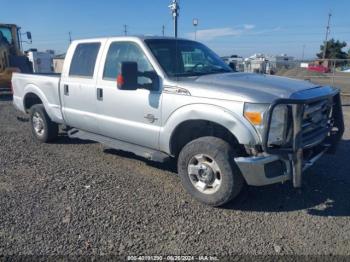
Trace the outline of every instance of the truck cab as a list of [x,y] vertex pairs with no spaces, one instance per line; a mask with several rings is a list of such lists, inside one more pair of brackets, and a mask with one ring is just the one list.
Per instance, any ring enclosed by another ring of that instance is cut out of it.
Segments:
[[212,51],[201,43],[185,39],[157,37],[112,37],[73,41],[67,52],[61,76],[14,74],[12,81],[14,92],[14,104],[20,110],[30,114],[34,137],[43,142],[53,141],[57,137],[58,125],[69,126],[69,137],[97,141],[109,147],[132,152],[154,161],[165,161],[168,157],[177,161],[178,171],[185,189],[200,202],[215,206],[223,205],[237,196],[245,184],[259,186],[291,180],[296,188],[302,185],[302,172],[311,165],[325,153],[334,150],[344,130],[339,91],[335,88],[319,86],[309,82],[268,75],[234,72]]
[[[4,24],[0,23],[0,94],[7,94],[11,93],[11,80],[12,72],[17,72],[32,73],[32,69],[31,64],[26,56],[22,52],[20,27],[14,24]],[[31,40],[31,33],[27,31],[27,36],[28,40]]]

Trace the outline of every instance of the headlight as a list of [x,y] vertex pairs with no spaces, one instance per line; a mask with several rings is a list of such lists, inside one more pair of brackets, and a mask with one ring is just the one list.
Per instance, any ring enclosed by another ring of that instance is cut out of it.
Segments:
[[268,144],[281,145],[285,143],[286,141],[287,121],[288,109],[286,105],[277,105],[274,109],[272,114],[270,130],[269,135]]
[[[287,119],[288,109],[286,105],[279,105],[274,108],[271,120],[271,123],[269,135],[268,144],[281,145],[285,142],[287,126]],[[253,125],[260,137],[261,141],[263,136],[265,127],[264,124],[266,120],[268,108],[269,108],[269,104],[263,104],[245,103],[244,110],[244,115],[247,120]]]
[[264,129],[264,123],[266,116],[267,111],[269,107],[269,104],[246,103],[245,103],[244,106],[244,117],[253,125],[260,137],[260,140],[262,140]]

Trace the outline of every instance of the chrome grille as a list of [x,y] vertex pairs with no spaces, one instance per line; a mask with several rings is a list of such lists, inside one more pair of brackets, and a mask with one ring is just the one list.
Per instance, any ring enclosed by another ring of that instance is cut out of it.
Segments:
[[302,125],[302,130],[303,144],[306,146],[312,146],[316,144],[321,142],[327,135],[329,130],[330,124],[330,118],[332,105],[332,101],[328,99],[321,100],[311,103],[305,105],[304,110]]

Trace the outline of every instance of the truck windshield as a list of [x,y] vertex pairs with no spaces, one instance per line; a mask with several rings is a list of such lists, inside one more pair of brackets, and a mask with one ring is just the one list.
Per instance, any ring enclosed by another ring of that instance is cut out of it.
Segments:
[[0,27],[0,42],[3,42],[9,45],[11,45],[13,41],[12,38],[11,29],[7,27]]
[[194,41],[186,40],[162,39],[146,39],[145,41],[153,54],[156,58],[163,69],[169,77],[196,76],[219,73],[232,72],[232,69],[227,65],[212,51],[204,45]]

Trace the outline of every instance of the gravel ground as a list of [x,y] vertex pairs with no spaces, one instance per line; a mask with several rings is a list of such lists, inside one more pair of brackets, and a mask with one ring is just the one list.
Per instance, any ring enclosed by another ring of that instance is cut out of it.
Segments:
[[100,144],[68,139],[63,135],[54,144],[41,144],[35,141],[31,135],[28,118],[15,110],[7,98],[0,101],[0,255],[24,254],[45,255],[101,255],[105,254],[122,255],[161,255],[174,254],[178,255],[253,254],[294,254],[313,255],[317,254],[350,255],[350,100],[344,102],[344,112],[347,128],[346,133],[336,155],[323,157],[304,177],[304,187],[302,191],[295,191],[290,183],[261,187],[247,187],[237,200],[224,208],[211,208],[196,202],[184,191],[175,172],[174,163],[156,164],[123,152],[105,149]]

